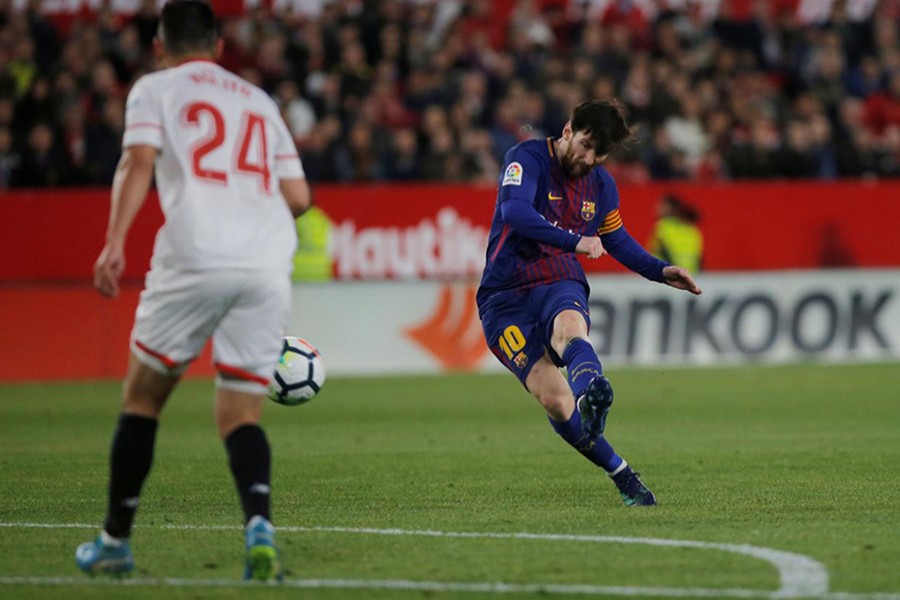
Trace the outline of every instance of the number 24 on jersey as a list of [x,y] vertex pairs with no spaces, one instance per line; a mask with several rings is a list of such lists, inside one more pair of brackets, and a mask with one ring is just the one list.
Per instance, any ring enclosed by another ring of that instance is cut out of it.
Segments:
[[[192,174],[202,180],[227,185],[229,173],[209,165],[207,155],[224,144],[226,136],[225,120],[220,110],[209,102],[193,102],[184,107],[183,118],[188,125],[198,127],[202,126],[204,121],[209,124],[209,133],[193,144],[188,150]],[[266,123],[264,117],[246,110],[242,115],[240,133],[238,137],[238,151],[234,155],[234,162],[232,172],[258,178],[261,192],[271,194],[271,175],[269,167],[267,144]],[[254,156],[250,155],[250,149],[255,146]]]

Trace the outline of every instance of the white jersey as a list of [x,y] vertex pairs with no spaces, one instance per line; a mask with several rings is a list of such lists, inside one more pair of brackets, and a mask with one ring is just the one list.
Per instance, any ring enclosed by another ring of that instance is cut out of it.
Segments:
[[290,270],[296,243],[295,225],[279,187],[279,179],[304,178],[304,172],[291,136],[274,102],[265,92],[210,61],[197,60],[139,78],[128,96],[123,147],[145,144],[160,150],[155,166],[156,183],[165,220],[155,242],[152,266],[193,269],[236,268]]

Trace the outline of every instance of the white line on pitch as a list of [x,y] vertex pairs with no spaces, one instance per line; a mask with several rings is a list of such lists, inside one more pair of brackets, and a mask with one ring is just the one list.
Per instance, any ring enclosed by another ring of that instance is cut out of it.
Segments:
[[80,577],[0,577],[0,584],[15,585],[60,586],[99,586],[210,587],[275,587],[308,588],[368,589],[444,592],[473,592],[507,594],[526,594],[549,593],[576,595],[615,595],[624,596],[764,598],[776,598],[776,592],[735,589],[676,588],[653,588],[643,587],[543,584],[521,584],[466,582],[443,582],[400,580],[307,579],[289,579],[279,583],[255,583],[224,579],[200,579],[148,578],[115,580]]
[[[744,555],[765,561],[778,570],[780,586],[776,592],[779,597],[820,597],[828,594],[828,574],[823,565],[803,555],[755,546],[653,538],[635,538],[616,536],[529,533],[455,532],[420,530],[333,527],[313,527],[279,526],[281,532],[320,532],[404,536],[420,536],[477,539],[517,539],[601,543],[640,544],[661,547],[678,547],[698,549],[709,549]],[[97,526],[77,523],[61,524],[33,523],[0,523],[0,527],[39,528],[94,528]],[[185,530],[234,530],[239,528],[232,526],[160,525],[155,528]],[[745,589],[751,596],[757,592]]]
[[[276,583],[247,582],[229,579],[145,578],[123,579],[110,579],[79,577],[0,577],[0,585],[49,586],[164,587],[252,588],[355,589],[443,592],[466,592],[512,594],[604,595],[684,598],[711,597],[780,600],[787,597],[777,591],[768,591],[722,588],[680,588],[546,584],[537,583],[525,584],[514,584],[479,582],[443,582],[400,580],[308,579],[291,579]],[[900,600],[900,594],[874,593],[870,594],[835,592],[817,596],[824,600]]]

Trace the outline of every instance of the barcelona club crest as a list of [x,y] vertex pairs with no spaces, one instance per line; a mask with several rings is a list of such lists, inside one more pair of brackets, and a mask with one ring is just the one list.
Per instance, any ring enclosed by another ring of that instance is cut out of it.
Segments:
[[514,357],[514,362],[519,369],[524,369],[528,362],[528,358],[526,354],[521,352]]
[[586,200],[582,202],[581,215],[584,220],[589,221],[595,217],[596,213],[596,203],[594,202]]

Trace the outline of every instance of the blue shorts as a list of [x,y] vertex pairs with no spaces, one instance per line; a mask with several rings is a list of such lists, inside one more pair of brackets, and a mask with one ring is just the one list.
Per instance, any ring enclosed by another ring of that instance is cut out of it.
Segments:
[[535,363],[547,352],[556,366],[563,366],[562,360],[550,346],[554,318],[564,310],[575,310],[582,314],[589,329],[590,321],[587,289],[581,282],[569,280],[564,280],[526,290],[509,290],[491,293],[479,306],[482,326],[489,347],[494,354],[523,384]]

